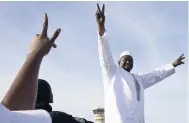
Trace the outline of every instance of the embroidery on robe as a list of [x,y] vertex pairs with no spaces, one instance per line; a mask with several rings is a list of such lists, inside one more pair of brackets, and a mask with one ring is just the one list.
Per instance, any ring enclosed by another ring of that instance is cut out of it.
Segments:
[[137,96],[137,100],[140,101],[140,85],[139,84],[133,75],[132,74],[135,84]]

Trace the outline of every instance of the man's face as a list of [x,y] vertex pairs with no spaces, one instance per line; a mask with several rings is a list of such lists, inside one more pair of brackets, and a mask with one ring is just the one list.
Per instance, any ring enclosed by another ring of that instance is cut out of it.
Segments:
[[120,67],[121,67],[127,71],[130,72],[132,70],[133,66],[133,60],[132,56],[126,55],[120,58],[120,65],[119,63]]

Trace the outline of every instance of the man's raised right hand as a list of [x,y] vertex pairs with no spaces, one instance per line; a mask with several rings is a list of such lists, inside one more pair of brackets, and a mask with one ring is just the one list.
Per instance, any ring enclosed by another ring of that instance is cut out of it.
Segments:
[[96,17],[96,21],[98,25],[99,33],[101,37],[104,33],[105,31],[105,26],[104,25],[105,21],[105,17],[104,13],[105,9],[105,5],[103,3],[102,11],[100,8],[98,2],[97,4],[97,8]]

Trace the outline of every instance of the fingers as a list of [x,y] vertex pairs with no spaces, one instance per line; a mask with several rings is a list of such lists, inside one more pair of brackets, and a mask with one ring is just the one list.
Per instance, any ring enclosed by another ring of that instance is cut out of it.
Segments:
[[[44,15],[44,22],[42,31],[41,36],[43,37],[47,37],[48,23],[48,17],[46,13]],[[54,33],[50,40],[51,44],[52,42],[52,47],[55,48],[58,46],[54,43],[57,37],[58,37],[61,30],[62,29],[57,29]]]
[[44,37],[47,36],[48,24],[48,17],[46,13],[44,15],[44,20],[43,27],[41,35],[42,36]]
[[95,14],[96,18],[98,18],[98,14],[97,13]]
[[96,13],[96,17],[99,18],[100,17],[100,13],[97,11]]
[[180,59],[184,57],[185,59],[184,54],[183,54],[178,58]]
[[181,61],[181,64],[183,64],[185,63]]
[[183,59],[185,59],[184,55],[185,54],[181,55],[180,59],[181,57],[181,61]]
[[101,11],[98,3],[97,2],[97,6],[99,13]]
[[185,59],[184,55],[182,58],[181,56],[181,60]]
[[102,8],[102,12],[99,5],[97,2],[97,6],[98,10],[97,11],[101,13],[104,13],[105,9],[105,4],[103,4]]
[[183,62],[180,64],[184,63],[183,64],[185,63],[180,60],[186,59],[185,58],[183,53],[178,59],[178,61]]
[[103,14],[105,10],[105,4],[103,4],[102,10]]
[[53,48],[57,48],[57,46],[54,42],[53,47]]
[[103,20],[104,16],[104,13],[103,12],[99,12],[98,9],[96,13],[96,18],[100,19],[101,17]]
[[53,47],[56,48],[56,44],[54,44],[54,43],[56,39],[59,35],[61,31],[61,29],[59,27],[54,33],[52,37],[50,38],[50,42],[51,42]]

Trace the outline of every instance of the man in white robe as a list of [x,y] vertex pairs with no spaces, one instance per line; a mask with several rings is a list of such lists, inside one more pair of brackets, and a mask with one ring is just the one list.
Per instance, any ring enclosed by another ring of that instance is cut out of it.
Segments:
[[107,33],[104,25],[105,21],[104,10],[105,12],[105,7],[104,3],[101,11],[100,6],[97,4],[96,20],[98,25],[98,48],[99,54],[100,64],[102,71],[104,88],[105,98],[105,123],[144,123],[144,90],[162,80],[175,73],[175,69],[178,65],[185,64],[181,60],[185,59],[183,55],[179,57],[176,61],[161,68],[156,69],[151,72],[138,74],[134,74],[130,73],[133,67],[133,58],[128,51],[121,53],[120,58],[118,62],[119,66],[114,63],[112,55],[109,47]]

